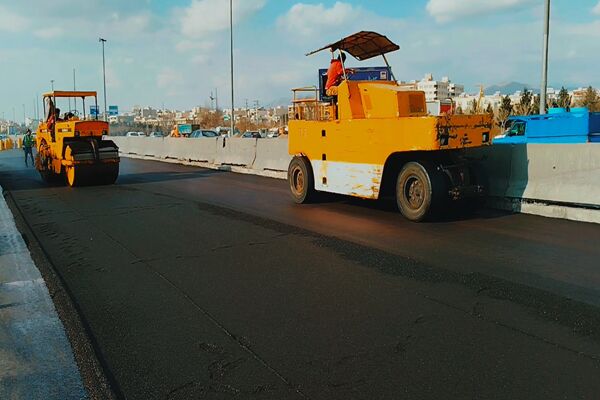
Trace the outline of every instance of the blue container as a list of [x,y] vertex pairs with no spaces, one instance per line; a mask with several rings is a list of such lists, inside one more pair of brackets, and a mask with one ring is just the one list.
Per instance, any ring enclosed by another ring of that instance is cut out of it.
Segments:
[[[391,68],[387,67],[365,67],[353,68],[347,67],[347,69],[352,69],[355,73],[347,75],[348,79],[352,81],[388,81],[392,80],[391,73]],[[319,92],[321,101],[325,94],[325,87],[327,80],[327,69],[319,69]]]
[[571,109],[571,112],[561,111],[555,108],[550,110],[549,114],[545,115],[519,116],[514,116],[509,118],[506,131],[501,135],[494,138],[493,143],[498,144],[509,143],[507,144],[524,143],[579,143],[600,142],[600,113],[591,113],[585,108],[577,108]]

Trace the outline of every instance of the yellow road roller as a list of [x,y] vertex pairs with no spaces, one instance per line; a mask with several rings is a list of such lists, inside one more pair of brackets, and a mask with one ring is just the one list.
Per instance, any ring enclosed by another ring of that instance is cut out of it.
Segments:
[[[120,160],[117,146],[113,141],[102,138],[108,134],[109,128],[108,122],[98,120],[97,92],[92,91],[52,91],[43,95],[44,105],[44,120],[40,123],[36,132],[37,142],[36,168],[40,173],[43,180],[47,182],[64,180],[70,187],[92,185],[113,184],[118,177]],[[57,101],[61,101],[61,105],[68,100],[69,107],[74,104],[74,108],[61,114],[61,110],[57,106]],[[93,98],[94,103],[90,110],[90,115],[86,116],[85,112],[86,102],[88,98]],[[77,108],[81,105],[81,115]]]
[[[338,77],[326,92],[315,86],[295,89],[289,124],[289,153],[293,158],[288,169],[288,182],[293,200],[298,203],[310,202],[318,192],[328,192],[376,200],[385,195],[395,196],[399,210],[408,219],[414,221],[432,219],[450,209],[454,200],[464,204],[477,203],[484,193],[483,180],[476,164],[467,157],[466,149],[490,144],[493,123],[491,115],[429,115],[424,92],[395,80],[385,55],[400,48],[384,36],[375,32],[361,31],[309,54],[329,49],[334,57],[335,50],[339,52],[337,59],[333,57],[327,78]],[[350,75],[358,71],[344,68],[345,52],[360,60],[367,60],[382,55],[386,65],[377,81]]]

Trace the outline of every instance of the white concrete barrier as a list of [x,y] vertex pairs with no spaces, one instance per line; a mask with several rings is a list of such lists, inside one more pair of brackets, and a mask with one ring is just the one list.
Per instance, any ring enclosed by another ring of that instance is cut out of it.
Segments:
[[200,138],[196,139],[184,138],[171,138],[169,137],[162,139],[163,143],[157,143],[158,146],[162,146],[160,157],[164,159],[169,158],[191,162],[200,162],[214,164],[217,157],[217,138]]
[[[600,144],[531,144],[527,145],[496,145],[469,151],[469,155],[483,160],[481,166],[487,179],[486,187],[492,207],[542,215],[600,223]],[[291,158],[287,153],[288,139],[207,138],[203,139],[168,138],[142,138],[110,137],[120,148],[121,154],[174,162],[178,162],[212,168],[284,178]]]
[[488,180],[487,187],[490,198],[489,204],[493,207],[514,211],[554,217],[600,223],[600,144],[531,144],[511,145],[507,144],[493,146],[477,150],[472,153],[483,158],[482,165]]
[[256,153],[257,141],[264,139],[238,138],[232,138],[220,137],[217,142],[217,151],[215,163],[221,165],[240,166],[250,168],[252,167],[256,158]]
[[288,153],[288,140],[287,139],[274,138],[276,139],[258,139],[256,146],[256,157],[253,166],[254,169],[262,170],[281,171],[287,172],[292,157]]

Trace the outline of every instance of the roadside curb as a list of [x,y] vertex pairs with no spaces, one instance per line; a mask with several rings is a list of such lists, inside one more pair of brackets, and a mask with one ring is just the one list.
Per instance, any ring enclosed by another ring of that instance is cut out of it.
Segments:
[[17,229],[15,220],[3,195],[0,200],[0,398],[47,399],[80,399],[88,397],[75,361],[72,349],[51,298],[50,292],[33,260],[25,242]]
[[77,365],[79,374],[87,395],[90,400],[114,400],[118,398],[106,374],[106,370],[97,355],[85,323],[81,318],[79,311],[62,279],[57,273],[55,269],[32,229],[23,217],[23,213],[13,198],[12,193],[8,191],[4,193],[0,202],[5,200],[13,215],[14,221],[27,247],[30,251],[30,256],[42,277],[55,309],[62,324],[62,328],[67,337],[70,344],[70,349]]

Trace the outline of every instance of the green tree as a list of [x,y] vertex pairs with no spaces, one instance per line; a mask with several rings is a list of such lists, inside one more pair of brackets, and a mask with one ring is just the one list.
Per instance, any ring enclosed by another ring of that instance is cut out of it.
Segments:
[[507,119],[511,115],[513,111],[513,107],[512,102],[509,96],[503,96],[501,101],[496,118],[497,125],[503,128]]
[[586,90],[582,99],[578,102],[577,106],[582,107],[587,107],[590,112],[596,112],[600,111],[600,97],[595,89],[590,85]]
[[525,88],[524,88],[522,92],[518,103],[514,106],[514,111],[516,115],[528,115],[532,114],[533,100],[534,100],[533,93]]
[[469,101],[469,106],[468,113],[471,114],[477,114],[478,112],[478,103],[476,99],[473,99],[470,103]]
[[535,115],[539,114],[540,112],[540,96],[538,95],[534,95],[532,101],[531,107],[530,110],[530,114]]
[[557,99],[557,106],[563,108],[569,108],[571,104],[572,99],[567,90],[564,86],[563,86],[559,92]]
[[494,111],[492,106],[489,102],[486,108],[486,113],[489,114],[494,115]]

